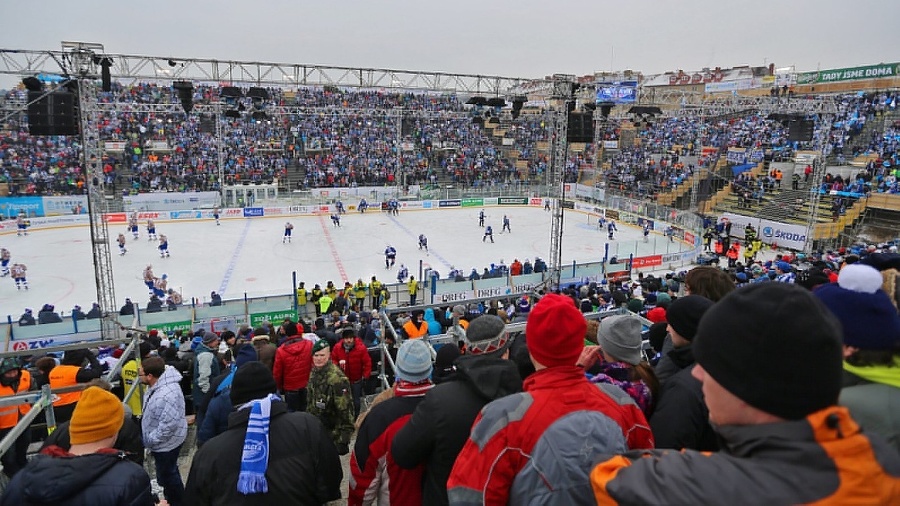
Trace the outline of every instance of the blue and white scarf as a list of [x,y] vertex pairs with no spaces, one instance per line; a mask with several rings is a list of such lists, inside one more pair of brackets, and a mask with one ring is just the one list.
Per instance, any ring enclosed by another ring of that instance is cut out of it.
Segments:
[[239,492],[246,495],[251,494],[268,492],[268,486],[265,474],[267,470],[269,455],[269,429],[271,406],[272,400],[281,400],[276,394],[270,394],[266,397],[251,401],[238,407],[238,410],[249,407],[251,410],[243,447],[239,477],[237,487]]

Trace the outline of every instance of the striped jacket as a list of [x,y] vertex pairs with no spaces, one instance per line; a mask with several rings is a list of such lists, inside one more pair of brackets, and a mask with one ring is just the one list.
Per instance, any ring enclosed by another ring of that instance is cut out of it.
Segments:
[[524,392],[503,397],[486,405],[473,426],[470,437],[456,460],[448,481],[448,494],[451,504],[471,505],[492,504],[584,504],[594,501],[588,475],[593,464],[605,454],[639,448],[653,448],[652,435],[645,417],[631,398],[615,385],[588,383],[582,369],[574,366],[545,368],[529,376],[523,386]]

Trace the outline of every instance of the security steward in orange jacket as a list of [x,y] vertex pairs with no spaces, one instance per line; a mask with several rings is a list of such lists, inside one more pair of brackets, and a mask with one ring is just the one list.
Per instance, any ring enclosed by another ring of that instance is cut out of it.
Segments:
[[691,375],[701,382],[710,422],[722,440],[721,451],[710,454],[693,451],[634,451],[602,459],[589,475],[598,504],[723,504],[739,505],[824,504],[897,504],[900,497],[900,455],[877,434],[863,430],[845,407],[836,405],[842,384],[842,323],[809,291],[794,283],[755,283],[732,292],[711,307],[701,319],[692,347],[696,362]]
[[[60,364],[53,368],[49,375],[50,388],[54,390],[60,388],[75,385],[79,383],[85,383],[98,378],[102,375],[102,367],[93,354],[87,349],[67,350]],[[57,394],[59,399],[53,403],[54,414],[57,423],[70,420],[77,402],[81,396],[81,390],[77,391]]]
[[[6,397],[24,393],[32,389],[32,378],[28,371],[21,368],[17,359],[12,357],[0,360],[0,397]],[[31,430],[27,429],[18,437],[11,448],[0,457],[3,467],[3,471],[10,479],[17,472],[25,466],[27,462],[26,457],[28,446],[31,441]],[[0,439],[4,438],[17,424],[22,416],[26,415],[32,407],[29,403],[0,407]]]
[[408,339],[418,339],[428,335],[428,324],[423,320],[424,312],[420,310],[417,310],[412,313],[410,318],[407,322],[403,324],[401,328],[403,332]]

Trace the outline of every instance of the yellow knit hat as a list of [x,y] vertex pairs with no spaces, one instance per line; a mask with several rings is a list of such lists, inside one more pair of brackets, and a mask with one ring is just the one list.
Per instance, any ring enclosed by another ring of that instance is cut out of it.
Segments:
[[74,410],[70,423],[70,442],[74,445],[95,442],[116,435],[124,423],[124,408],[122,402],[113,394],[98,387],[90,387],[84,390]]

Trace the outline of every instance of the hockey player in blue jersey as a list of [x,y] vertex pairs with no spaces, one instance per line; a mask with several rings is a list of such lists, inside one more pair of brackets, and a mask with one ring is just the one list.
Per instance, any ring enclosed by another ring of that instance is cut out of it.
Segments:
[[402,263],[398,272],[397,277],[398,283],[404,283],[409,274],[408,270],[403,263]]
[[339,212],[331,215],[331,219],[334,227],[339,227],[341,226],[340,221],[340,216]]
[[485,229],[483,238],[483,242],[485,242],[487,238],[490,238],[491,242],[494,243],[493,236],[492,227],[488,225]]
[[428,242],[427,238],[424,234],[420,234],[418,238],[418,245],[420,250],[424,249],[427,253],[428,251]]
[[364,197],[363,199],[361,199],[358,205],[358,209],[360,213],[364,213],[368,207],[368,203]]
[[484,210],[482,209],[479,214],[479,227],[484,227],[485,219],[485,215],[486,217]]
[[335,203],[335,207],[338,215],[346,213],[344,206],[344,204],[339,200],[338,199]]
[[17,236],[28,235],[27,229],[30,225],[30,220],[25,218],[24,214],[20,214],[17,218],[16,222],[17,226]]
[[650,228],[649,223],[645,222],[643,226],[643,242],[646,242],[645,243],[649,241]]
[[508,232],[512,233],[511,232],[510,225],[510,221],[507,215],[503,216],[501,233]]
[[388,245],[385,250],[384,255],[385,253],[385,260],[386,270],[394,266],[395,262],[396,255],[396,251],[394,247]]
[[292,231],[294,227],[292,223],[290,222],[286,222],[284,226],[283,244],[284,243],[290,243],[291,241]]
[[615,240],[614,233],[618,231],[615,223],[614,220],[609,220],[608,225],[607,223],[608,239],[610,240]]
[[215,207],[213,211],[213,216],[217,225],[220,225],[220,209],[219,207]]

